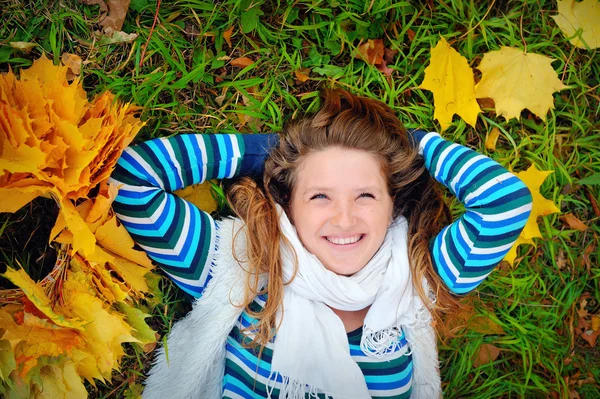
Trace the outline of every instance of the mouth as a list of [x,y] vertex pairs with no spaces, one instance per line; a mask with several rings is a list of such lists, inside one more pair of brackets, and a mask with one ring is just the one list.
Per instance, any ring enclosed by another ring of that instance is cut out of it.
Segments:
[[356,235],[348,236],[344,237],[332,236],[324,236],[325,239],[330,243],[339,246],[349,246],[357,243],[363,239],[366,235],[364,234],[358,234]]

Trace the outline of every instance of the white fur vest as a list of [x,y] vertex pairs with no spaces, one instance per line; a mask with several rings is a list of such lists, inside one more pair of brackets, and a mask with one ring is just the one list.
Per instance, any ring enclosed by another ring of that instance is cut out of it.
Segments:
[[[155,363],[149,373],[143,395],[143,399],[221,399],[225,361],[225,345],[227,337],[243,310],[239,305],[243,302],[246,273],[233,256],[233,251],[227,247],[243,223],[235,219],[227,219],[220,222],[218,231],[220,247],[212,272],[212,277],[200,298],[196,300],[190,313],[174,325],[168,338],[166,347],[161,347],[157,352]],[[412,328],[403,328],[408,341],[412,343],[413,368],[412,391],[411,398],[424,399],[436,399],[442,396],[439,372],[435,331],[429,324]],[[246,243],[244,234],[239,234],[236,240],[236,257],[241,260],[246,258]]]

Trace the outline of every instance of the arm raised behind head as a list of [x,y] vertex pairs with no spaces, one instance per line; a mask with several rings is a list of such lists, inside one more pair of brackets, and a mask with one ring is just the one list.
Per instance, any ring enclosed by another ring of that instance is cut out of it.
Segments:
[[279,142],[276,134],[184,134],[165,138],[154,139],[125,149],[110,180],[121,188],[113,206],[115,212],[132,237],[181,289],[195,297],[199,297],[210,278],[210,270],[218,245],[218,226],[210,215],[172,193],[175,190],[211,179],[231,178],[243,175],[260,175],[269,150]]

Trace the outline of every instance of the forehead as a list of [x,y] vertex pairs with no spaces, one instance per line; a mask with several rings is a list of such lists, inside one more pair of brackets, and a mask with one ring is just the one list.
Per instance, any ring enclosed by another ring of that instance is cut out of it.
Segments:
[[387,184],[384,174],[381,159],[365,151],[354,149],[349,149],[333,147],[311,153],[303,160],[296,172],[295,189],[303,190],[312,187],[349,188],[357,187],[357,188],[374,185],[386,188]]

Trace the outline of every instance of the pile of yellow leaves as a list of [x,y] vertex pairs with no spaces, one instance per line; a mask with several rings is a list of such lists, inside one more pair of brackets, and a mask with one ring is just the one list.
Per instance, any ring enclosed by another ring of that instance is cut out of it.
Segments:
[[54,65],[43,56],[27,70],[22,70],[18,80],[12,72],[0,76],[0,195],[0,212],[13,212],[40,195],[54,197],[61,209],[50,239],[62,247],[61,254],[52,273],[37,284],[22,270],[10,269],[3,275],[20,288],[19,294],[8,297],[0,292],[0,395],[28,398],[86,397],[87,393],[82,382],[84,378],[89,381],[110,379],[124,354],[122,343],[131,342],[144,345],[155,342],[155,332],[144,322],[147,315],[135,304],[150,291],[144,277],[153,267],[146,254],[133,249],[134,243],[123,226],[118,223],[110,206],[119,190],[106,182],[123,150],[133,139],[143,124],[134,114],[136,107],[118,104],[110,92],[100,95],[90,102],[78,79],[69,84],[66,77],[67,68]]

